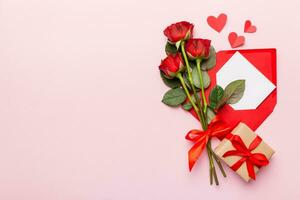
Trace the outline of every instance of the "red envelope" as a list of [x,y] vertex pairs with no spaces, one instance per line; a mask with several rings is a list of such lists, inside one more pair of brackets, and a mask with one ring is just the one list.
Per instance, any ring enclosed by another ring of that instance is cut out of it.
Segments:
[[[256,109],[246,110],[234,110],[230,105],[226,105],[219,110],[218,115],[220,118],[231,126],[235,126],[239,122],[243,122],[249,126],[252,130],[256,130],[263,122],[272,112],[277,102],[277,91],[276,64],[276,49],[253,49],[249,50],[237,50],[221,51],[217,53],[217,62],[215,67],[208,72],[211,78],[211,82],[210,86],[206,91],[207,100],[211,89],[216,85],[216,74],[224,65],[237,51],[244,57],[260,72],[270,81],[276,86],[276,88],[260,103]],[[195,113],[192,113],[196,118]]]

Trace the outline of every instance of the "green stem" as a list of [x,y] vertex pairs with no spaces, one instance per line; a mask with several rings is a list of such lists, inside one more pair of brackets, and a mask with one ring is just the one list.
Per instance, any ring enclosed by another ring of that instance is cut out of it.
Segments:
[[[215,179],[216,184],[218,185],[218,180],[214,164],[213,159],[215,160],[223,176],[226,177],[226,174],[220,161],[213,151],[211,147],[211,141],[209,140],[207,144],[207,150],[210,151],[211,160],[210,160],[212,167],[212,174]],[[201,66],[201,59],[197,58],[199,59],[196,59],[197,69],[200,80],[200,84],[202,97],[204,108],[204,114],[206,117],[207,108],[207,104],[206,97],[204,91],[203,77],[202,74],[200,64]]]
[[[212,162],[209,161],[210,166],[209,170],[210,180],[210,185],[214,184],[213,183],[213,173],[212,168],[210,163]],[[209,153],[208,152],[208,154],[209,154]]]
[[[194,94],[198,108],[192,99],[187,88],[180,72],[177,77],[179,78],[184,89],[197,115],[200,120],[203,130],[207,130],[207,121],[205,115],[206,115],[207,105],[206,96],[205,98],[203,79],[200,66],[201,60],[199,59],[196,60],[197,64],[197,70],[199,74],[203,103],[204,109],[203,111],[202,106],[198,95],[195,89],[194,83],[192,78],[191,69],[186,53],[185,48],[185,41],[182,41],[180,45],[181,46],[181,50],[187,69],[188,75],[188,79],[191,85],[192,91]],[[215,159],[221,170],[224,177],[226,177],[226,175],[221,164],[219,160],[214,153],[211,148],[211,141],[209,140],[207,145],[206,145],[208,157],[209,158],[210,170],[210,183],[212,184],[214,179],[216,185],[219,185],[219,183],[214,163],[213,159]]]
[[[185,41],[182,41],[180,45],[181,45],[181,51],[183,55],[185,63],[187,68],[188,76],[189,81],[197,103],[199,108],[199,114],[198,116],[200,120],[202,127],[203,130],[207,130],[207,122],[206,120],[203,112],[201,103],[196,91],[195,88],[191,73],[191,69],[189,63],[185,50]],[[208,146],[206,146],[207,148],[207,152],[209,160],[210,168],[210,184],[212,185],[214,179],[217,186],[219,184],[217,176],[214,165],[213,158],[211,152],[208,148]],[[202,84],[203,86],[203,82],[202,80]],[[203,88],[202,91],[204,91]],[[200,118],[199,116],[200,114]]]
[[200,78],[200,84],[202,97],[204,108],[204,115],[206,114],[207,106],[206,95],[205,97],[204,89],[203,78],[200,66],[201,62],[201,59],[197,58],[196,61],[198,74]]
[[211,153],[207,145],[206,147],[209,160],[209,169],[210,181],[210,185],[214,184],[213,183],[213,177],[214,175],[212,165]]
[[182,86],[183,87],[186,94],[194,109],[197,114],[198,117],[200,118],[199,110],[196,105],[192,99],[188,90],[184,81],[181,73],[179,73],[178,72],[177,77],[180,81]]
[[216,172],[213,160],[212,153],[209,148],[208,145],[206,146],[209,159],[210,169],[210,183],[212,186],[213,180],[214,178],[214,180],[217,186],[218,184],[219,186],[219,183]]
[[221,163],[219,158],[217,156],[213,151],[211,147],[211,144],[209,144],[208,147],[211,152],[212,155],[215,160],[216,161],[221,172],[224,177],[228,177],[227,176],[223,167]]
[[196,101],[197,104],[199,109],[200,116],[199,121],[200,119],[201,123],[203,130],[206,130],[207,128],[206,119],[205,121],[204,115],[200,101],[200,100],[197,94],[192,77],[191,70],[187,56],[185,50],[185,41],[182,41],[180,45],[181,45],[181,51],[183,55],[187,69],[189,82],[190,82],[192,90],[194,94]]
[[[209,159],[210,169],[210,183],[212,186],[213,182],[213,178],[214,178],[217,185],[219,184],[218,181],[217,175],[216,174],[214,165],[213,160],[213,156],[212,158],[213,153],[207,144],[207,151]],[[180,81],[182,86],[183,87],[186,94],[194,109],[197,114],[198,117],[200,118],[199,110],[196,105],[192,99],[184,81],[181,73],[179,73],[178,72],[177,77]]]

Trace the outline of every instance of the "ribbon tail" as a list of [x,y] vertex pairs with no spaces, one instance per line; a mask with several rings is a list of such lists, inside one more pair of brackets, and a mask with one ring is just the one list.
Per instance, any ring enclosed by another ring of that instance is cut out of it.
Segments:
[[189,163],[189,170],[191,171],[197,160],[203,151],[206,145],[206,139],[204,139],[198,142],[190,149],[188,153]]
[[249,177],[253,179],[254,180],[256,180],[256,175],[255,174],[254,167],[253,163],[249,160],[246,160],[247,169]]

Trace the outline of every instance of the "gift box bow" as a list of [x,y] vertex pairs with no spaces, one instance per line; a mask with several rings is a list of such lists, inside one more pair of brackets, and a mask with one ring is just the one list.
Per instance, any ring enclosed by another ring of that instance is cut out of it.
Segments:
[[259,136],[256,136],[254,140],[251,143],[248,148],[247,148],[245,144],[239,135],[234,135],[230,133],[226,135],[226,139],[230,140],[235,150],[231,150],[224,153],[222,157],[236,156],[240,156],[241,158],[234,164],[230,167],[235,171],[237,171],[245,161],[246,163],[247,169],[249,177],[255,180],[256,176],[255,175],[254,166],[258,167],[259,168],[263,166],[265,166],[269,164],[269,160],[268,159],[264,154],[260,153],[252,153],[252,151],[258,147],[262,140]]
[[229,126],[224,122],[217,117],[208,125],[207,130],[197,130],[195,129],[188,132],[185,138],[190,141],[194,143],[194,144],[188,153],[189,165],[190,172],[191,171],[195,163],[202,153],[207,143],[211,138],[215,137],[221,140],[225,138],[229,140],[232,144],[235,150],[230,150],[224,153],[222,157],[237,156],[242,157],[230,167],[235,171],[238,170],[245,161],[246,163],[247,169],[249,177],[255,180],[256,178],[254,169],[254,165],[259,168],[268,165],[269,161],[265,155],[261,153],[252,153],[252,151],[256,149],[262,141],[261,137],[257,135],[248,147],[245,144],[239,135],[235,135],[231,133],[234,128]]

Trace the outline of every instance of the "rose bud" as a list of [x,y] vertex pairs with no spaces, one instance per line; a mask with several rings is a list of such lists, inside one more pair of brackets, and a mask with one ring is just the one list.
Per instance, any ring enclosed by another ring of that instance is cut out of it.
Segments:
[[172,24],[169,26],[164,30],[164,34],[168,39],[170,43],[177,43],[177,42],[182,40],[186,40],[192,37],[192,33],[193,31],[194,25],[188,22],[184,21],[180,22],[177,23],[173,24]]
[[186,46],[186,51],[189,57],[189,58],[194,59],[198,58],[202,59],[203,58],[207,58],[209,55],[211,43],[211,40],[203,39],[191,39],[187,41]]
[[176,77],[177,74],[181,72],[185,69],[182,58],[180,53],[175,54],[177,55],[169,55],[163,60],[162,60],[160,65],[159,68],[162,71],[166,78],[172,79],[172,78]]

